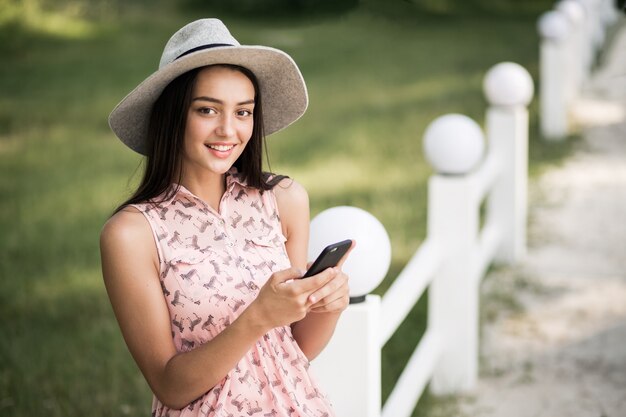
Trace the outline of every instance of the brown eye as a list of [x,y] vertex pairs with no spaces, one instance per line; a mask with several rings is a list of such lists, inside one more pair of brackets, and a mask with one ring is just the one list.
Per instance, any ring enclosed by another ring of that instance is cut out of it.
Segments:
[[237,116],[244,117],[252,116],[253,112],[247,109],[243,109],[236,112]]
[[214,114],[217,112],[212,108],[207,107],[203,107],[198,109],[198,112],[202,114]]

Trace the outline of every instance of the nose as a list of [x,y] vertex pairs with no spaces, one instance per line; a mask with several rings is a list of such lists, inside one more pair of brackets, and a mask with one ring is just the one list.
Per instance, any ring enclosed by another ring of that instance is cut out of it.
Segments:
[[216,129],[216,135],[223,137],[230,137],[235,135],[233,116],[226,114],[222,114],[219,120],[219,123]]

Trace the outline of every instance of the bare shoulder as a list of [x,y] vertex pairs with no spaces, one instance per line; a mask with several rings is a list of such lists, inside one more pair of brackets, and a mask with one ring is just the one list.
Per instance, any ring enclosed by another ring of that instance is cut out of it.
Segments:
[[[111,217],[105,224],[102,229],[100,236],[100,245],[103,267],[108,270],[110,266],[122,263],[129,263],[137,265],[153,266],[158,265],[158,256],[151,228],[144,215],[135,208],[131,207],[122,210]],[[105,273],[105,280],[112,275]]]
[[286,246],[292,265],[306,265],[306,242],[308,242],[309,213],[309,200],[307,191],[303,186],[294,180],[289,178],[284,178],[274,188],[283,234],[287,239]]
[[115,214],[106,222],[101,231],[100,240],[101,245],[118,244],[134,244],[143,243],[152,239],[152,233],[150,227],[143,214],[133,207],[129,207],[123,209]]
[[283,178],[273,189],[279,207],[279,211],[283,212],[283,213],[288,211],[306,208],[308,211],[309,201],[308,194],[305,188],[296,181],[290,178]]

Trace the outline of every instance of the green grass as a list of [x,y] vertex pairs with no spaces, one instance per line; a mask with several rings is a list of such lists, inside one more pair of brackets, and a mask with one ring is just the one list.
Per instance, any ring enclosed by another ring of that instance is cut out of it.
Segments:
[[[99,230],[114,207],[126,197],[137,179],[138,157],[124,147],[109,131],[105,118],[120,98],[155,69],[165,41],[176,29],[192,19],[213,15],[204,2],[93,1],[87,6],[77,0],[68,2],[0,0],[0,145],[0,416],[107,416],[147,414],[151,394],[124,346],[100,277],[98,242]],[[481,92],[482,77],[491,66],[506,59],[522,64],[537,78],[536,15],[550,7],[551,1],[518,2],[501,0],[382,2],[372,0],[346,6],[345,10],[256,18],[224,11],[225,22],[242,43],[268,44],[288,51],[299,64],[309,87],[311,105],[301,121],[270,139],[272,170],[294,177],[309,189],[313,216],[330,206],[350,204],[364,208],[381,220],[392,239],[393,259],[388,277],[375,292],[382,295],[425,236],[427,179],[432,172],[421,153],[421,136],[429,122],[444,113],[459,112],[482,122],[486,104]],[[424,330],[427,300],[424,296],[383,351],[383,394],[385,398]],[[531,172],[535,174],[566,156],[570,145],[542,143],[536,132],[536,102],[531,107]],[[426,393],[413,415],[441,415],[437,410],[450,408],[450,400],[439,400]]]

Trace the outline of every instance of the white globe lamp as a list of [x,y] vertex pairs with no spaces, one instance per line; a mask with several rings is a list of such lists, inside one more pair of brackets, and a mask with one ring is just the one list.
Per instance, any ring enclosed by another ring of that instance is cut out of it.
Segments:
[[471,171],[482,159],[485,148],[485,142],[482,130],[478,124],[469,117],[459,114],[448,114],[435,119],[427,128],[424,134],[423,145],[426,158],[437,172],[444,175],[462,175]]
[[526,69],[517,63],[509,62],[502,62],[492,67],[487,73],[483,81],[483,90],[486,97],[490,104],[497,106],[527,106],[532,99],[534,91],[532,78]]
[[366,211],[355,207],[347,206],[338,206],[326,210],[320,213],[311,221],[308,258],[312,262],[327,245],[348,239],[355,241],[356,245],[349,255],[342,269],[349,277],[351,303],[364,301],[366,296],[381,283],[388,271],[391,260],[391,246],[389,237],[383,225],[372,215]]
[[563,0],[556,3],[555,9],[563,13],[568,19],[572,24],[577,25],[581,23],[585,18],[585,10],[583,5],[577,1],[573,0]]
[[553,10],[543,13],[538,20],[537,26],[539,34],[544,38],[550,40],[559,41],[564,40],[568,35],[569,29],[569,23],[567,17],[560,11]]

